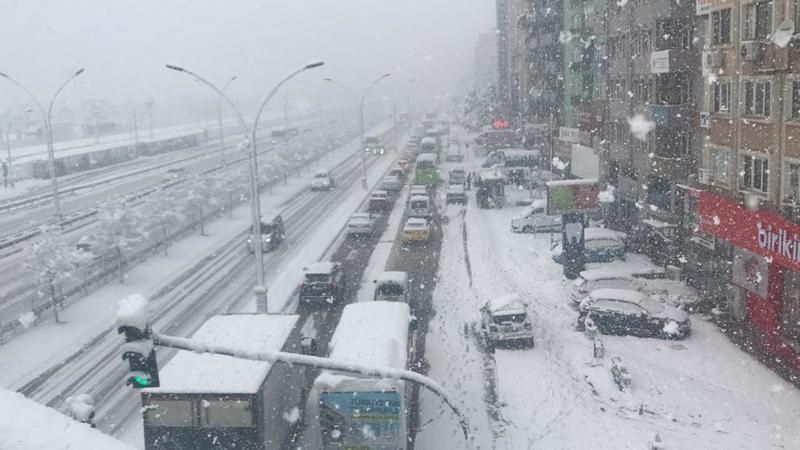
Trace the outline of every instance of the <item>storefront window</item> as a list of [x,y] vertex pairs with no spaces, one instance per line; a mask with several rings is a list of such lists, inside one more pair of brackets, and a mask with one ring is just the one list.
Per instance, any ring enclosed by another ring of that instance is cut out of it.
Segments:
[[783,333],[785,337],[795,342],[800,343],[800,273],[787,270],[785,274],[783,304]]

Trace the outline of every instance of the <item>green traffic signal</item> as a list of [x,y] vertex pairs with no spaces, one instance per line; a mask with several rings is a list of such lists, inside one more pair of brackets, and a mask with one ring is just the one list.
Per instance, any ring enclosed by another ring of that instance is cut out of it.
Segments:
[[130,383],[135,385],[135,387],[148,387],[152,384],[152,380],[150,378],[136,375],[130,378],[129,381]]

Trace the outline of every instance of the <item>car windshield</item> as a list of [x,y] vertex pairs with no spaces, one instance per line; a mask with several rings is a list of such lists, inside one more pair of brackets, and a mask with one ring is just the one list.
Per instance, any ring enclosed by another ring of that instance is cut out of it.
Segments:
[[800,449],[800,0],[238,0],[0,0],[0,313],[0,450],[63,449],[515,449]]
[[524,314],[521,314],[509,314],[493,315],[493,322],[501,325],[515,323],[523,323],[528,315]]

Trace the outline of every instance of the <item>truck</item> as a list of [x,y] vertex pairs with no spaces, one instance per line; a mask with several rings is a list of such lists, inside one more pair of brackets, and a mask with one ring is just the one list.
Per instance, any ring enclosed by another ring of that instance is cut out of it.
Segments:
[[[306,375],[303,368],[280,363],[239,359],[214,354],[179,351],[160,372],[160,387],[141,390],[141,395],[145,448],[149,450],[182,448],[203,449],[234,448],[261,449],[282,449],[291,447],[290,440],[298,431],[299,422],[286,421],[285,416],[302,409]],[[280,351],[297,353],[304,352],[297,315],[248,314],[219,315],[211,317],[194,334],[191,339],[212,344],[233,347],[251,352]]]

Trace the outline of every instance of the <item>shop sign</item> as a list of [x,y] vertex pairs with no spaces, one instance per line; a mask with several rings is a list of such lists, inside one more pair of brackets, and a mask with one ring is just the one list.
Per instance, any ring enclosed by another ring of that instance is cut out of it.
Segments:
[[731,7],[733,3],[733,0],[696,0],[696,15],[704,15],[709,13],[709,12],[725,8],[726,7]]
[[699,193],[698,211],[700,230],[732,243],[736,247],[742,248],[768,259],[772,262],[795,271],[800,271],[800,226],[770,212],[758,210],[754,211],[746,209],[734,201],[706,192]]
[[554,140],[554,156],[558,158],[562,163],[566,164],[571,162],[572,158],[572,149],[573,143],[569,141],[565,141],[559,138]]
[[561,140],[570,142],[574,143],[579,141],[580,137],[580,131],[578,128],[564,127],[559,127],[559,137]]
[[768,292],[768,264],[765,257],[756,254],[738,247],[734,248],[733,271],[733,284],[745,289],[749,292],[765,299]]
[[650,72],[653,74],[662,74],[670,72],[670,63],[669,65],[670,55],[669,50],[663,50],[659,51],[655,51],[651,52],[650,59]]
[[547,182],[547,215],[561,215],[575,213],[581,213],[596,209],[599,205],[599,196],[600,186],[597,179],[575,179],[571,180],[559,180]]

